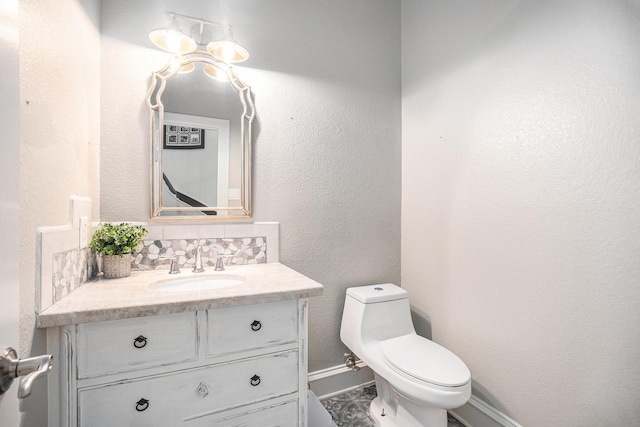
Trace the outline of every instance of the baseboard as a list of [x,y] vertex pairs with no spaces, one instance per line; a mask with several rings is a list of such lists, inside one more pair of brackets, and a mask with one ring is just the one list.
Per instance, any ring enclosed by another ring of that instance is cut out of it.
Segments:
[[355,371],[343,365],[336,366],[316,371],[309,373],[308,378],[309,388],[314,392],[318,399],[322,400],[350,391],[357,388],[373,384],[374,378],[372,370],[365,364],[361,361],[357,361],[357,365],[361,370]]
[[522,427],[520,424],[490,405],[473,395],[472,395],[467,403],[461,407],[449,411],[454,417],[467,427]]

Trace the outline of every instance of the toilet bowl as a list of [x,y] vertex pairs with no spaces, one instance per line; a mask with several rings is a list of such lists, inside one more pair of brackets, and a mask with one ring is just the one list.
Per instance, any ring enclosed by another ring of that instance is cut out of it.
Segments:
[[467,402],[471,393],[470,371],[461,359],[445,348],[416,334],[411,318],[408,296],[406,291],[392,284],[381,284],[347,289],[340,334],[341,340],[349,349],[373,370],[378,396],[371,404],[370,413],[378,427],[447,427],[446,410],[461,406]]

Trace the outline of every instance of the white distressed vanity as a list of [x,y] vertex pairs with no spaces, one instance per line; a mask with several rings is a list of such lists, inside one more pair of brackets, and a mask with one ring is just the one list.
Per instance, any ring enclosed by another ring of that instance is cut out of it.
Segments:
[[[241,284],[208,290],[159,291],[156,285],[171,279],[167,270],[136,272],[124,279],[101,280],[82,286],[38,315],[39,326],[47,329],[48,350],[54,357],[54,372],[48,377],[49,411],[49,427],[178,426],[281,426],[302,427],[307,425],[307,298],[322,295],[322,285],[279,263],[255,265],[234,266],[220,273],[242,278]],[[193,273],[183,271],[178,279],[216,277],[217,272]]]

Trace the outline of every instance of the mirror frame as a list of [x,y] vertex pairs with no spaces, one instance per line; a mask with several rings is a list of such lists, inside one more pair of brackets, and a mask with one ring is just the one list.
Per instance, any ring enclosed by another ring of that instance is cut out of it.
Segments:
[[[150,187],[151,221],[234,221],[246,219],[250,219],[252,214],[251,197],[251,176],[252,126],[255,116],[255,109],[252,97],[251,88],[240,79],[231,65],[213,58],[207,52],[196,51],[189,54],[179,55],[173,55],[164,67],[152,73],[150,85],[146,100],[150,115],[150,143],[151,147],[150,166]],[[163,207],[162,202],[163,178],[162,163],[164,115],[164,106],[161,99],[168,81],[177,76],[181,67],[196,63],[209,64],[228,77],[228,82],[236,92],[242,105],[241,126],[241,173],[240,206],[173,207]],[[204,211],[216,211],[218,215],[187,215],[191,212],[202,212]],[[178,212],[186,215],[162,215],[163,212]]]

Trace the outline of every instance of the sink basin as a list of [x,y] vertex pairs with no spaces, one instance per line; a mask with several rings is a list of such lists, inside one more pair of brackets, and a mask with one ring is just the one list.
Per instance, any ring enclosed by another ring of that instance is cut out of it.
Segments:
[[157,291],[164,292],[178,292],[214,290],[238,285],[244,283],[244,278],[240,276],[226,275],[214,275],[216,276],[189,277],[163,280],[150,284],[151,288]]

